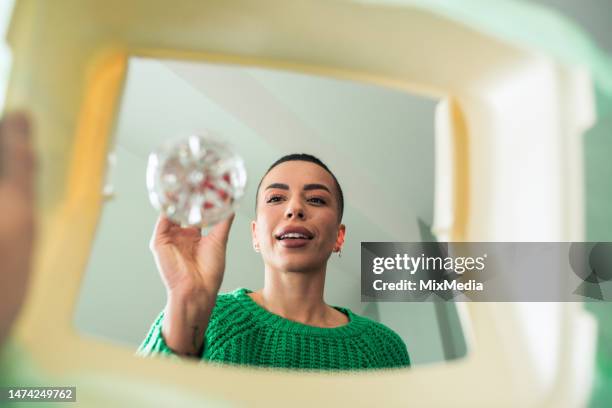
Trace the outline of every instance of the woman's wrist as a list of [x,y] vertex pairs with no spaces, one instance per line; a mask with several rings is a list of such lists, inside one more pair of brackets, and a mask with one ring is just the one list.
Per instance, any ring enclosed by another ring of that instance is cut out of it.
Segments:
[[176,353],[188,356],[198,356],[201,352],[204,336],[213,307],[216,300],[216,293],[212,297],[204,291],[182,290],[169,293],[165,311],[164,321],[162,327],[162,334],[168,347]]
[[204,290],[198,290],[191,289],[187,290],[181,290],[170,292],[168,294],[166,308],[166,314],[171,316],[175,320],[193,325],[208,317],[213,307],[216,300],[216,293],[211,294]]
[[166,291],[167,295],[167,303],[194,303],[201,302],[211,297],[209,291],[205,288],[199,287],[195,285],[180,285]]

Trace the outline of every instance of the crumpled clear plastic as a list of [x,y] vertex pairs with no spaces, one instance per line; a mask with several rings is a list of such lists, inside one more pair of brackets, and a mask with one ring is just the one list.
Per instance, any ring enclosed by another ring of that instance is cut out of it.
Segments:
[[185,138],[165,144],[149,155],[147,170],[147,187],[151,204],[173,221],[183,226],[209,227],[230,216],[235,210],[245,191],[247,178],[244,162],[227,144],[205,135],[191,135]]

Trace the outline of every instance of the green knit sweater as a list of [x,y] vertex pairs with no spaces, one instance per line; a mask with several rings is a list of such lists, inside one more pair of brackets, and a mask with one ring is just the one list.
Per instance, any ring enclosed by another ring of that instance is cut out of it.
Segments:
[[[400,337],[385,325],[355,314],[350,309],[334,306],[349,317],[349,324],[334,328],[324,328],[307,325],[286,319],[267,311],[248,296],[253,291],[243,288],[238,288],[232,292],[218,295],[205,335],[204,350],[200,359],[213,362],[270,367],[318,370],[345,370],[374,369],[409,366],[410,362],[406,346]],[[145,356],[157,354],[174,355],[165,342],[161,333],[164,312],[163,310],[153,324],[146,338],[139,348],[138,355]]]

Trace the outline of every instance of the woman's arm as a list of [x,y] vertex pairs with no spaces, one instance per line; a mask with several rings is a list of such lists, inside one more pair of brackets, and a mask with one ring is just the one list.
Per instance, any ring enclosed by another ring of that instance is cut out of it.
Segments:
[[158,219],[150,246],[163,282],[167,291],[167,301],[159,335],[165,344],[173,353],[187,357],[201,357],[203,349],[204,336],[224,274],[227,241],[234,215],[214,227],[208,235],[202,236],[199,228],[182,228],[163,215]]
[[200,293],[195,292],[193,293],[176,293],[169,295],[165,310],[165,316],[162,327],[162,335],[167,345],[174,353],[185,356],[201,358],[203,350],[203,345],[204,335],[213,309],[215,304],[217,293],[212,294]]

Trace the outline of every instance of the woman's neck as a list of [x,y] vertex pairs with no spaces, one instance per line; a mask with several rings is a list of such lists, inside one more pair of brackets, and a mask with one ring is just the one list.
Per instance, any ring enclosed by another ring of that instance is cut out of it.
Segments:
[[253,300],[268,311],[287,319],[314,326],[323,327],[336,327],[344,324],[349,320],[344,314],[326,304],[323,298],[324,292],[325,270],[315,273],[280,272],[266,269],[265,282],[263,288],[250,294]]

